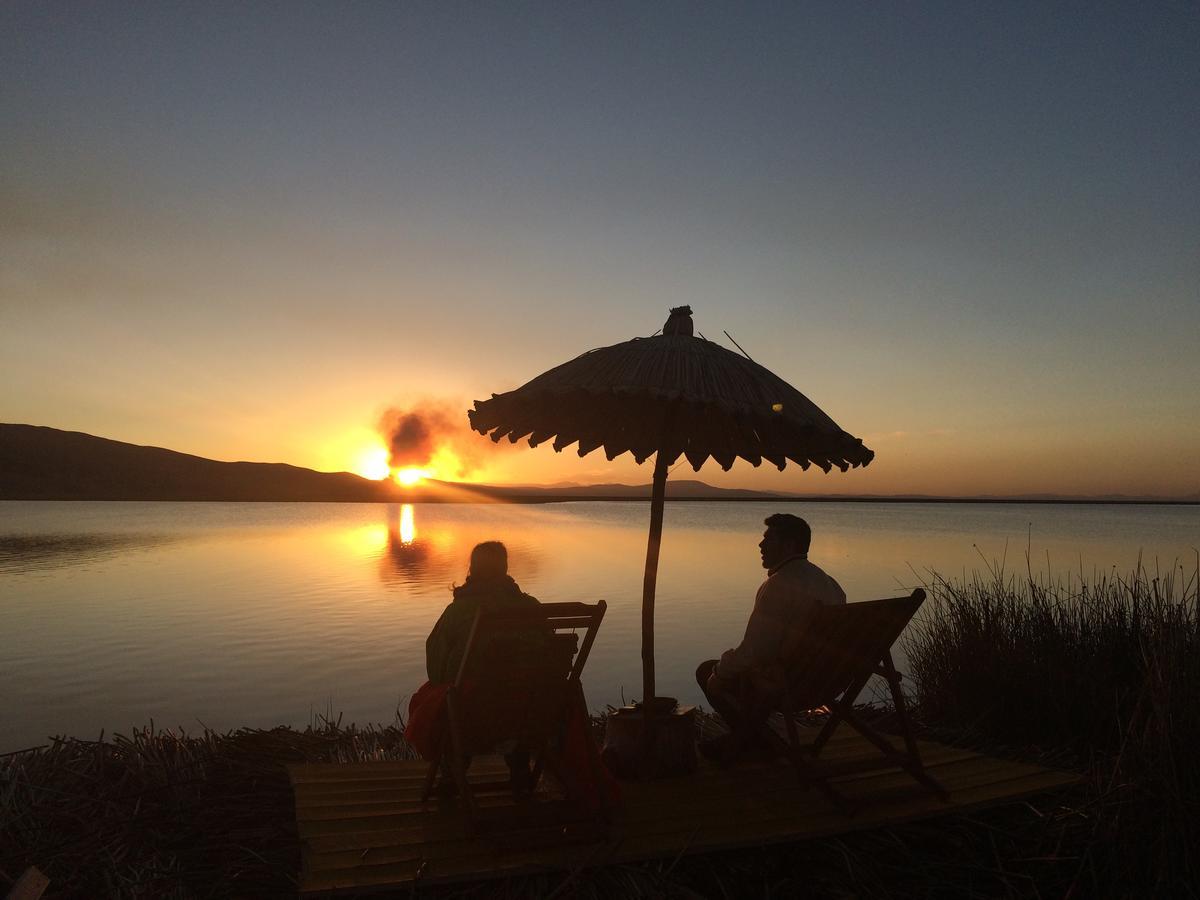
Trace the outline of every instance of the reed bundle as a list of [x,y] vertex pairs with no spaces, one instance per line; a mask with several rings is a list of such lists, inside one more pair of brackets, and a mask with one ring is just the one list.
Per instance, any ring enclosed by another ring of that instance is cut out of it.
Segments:
[[932,574],[926,587],[932,601],[904,644],[914,682],[916,714],[925,722],[957,733],[961,741],[1022,755],[1054,753],[1085,773],[1088,790],[1063,838],[1072,841],[1079,861],[1071,885],[1089,896],[1155,895],[1196,896],[1200,893],[1200,863],[1193,850],[1200,845],[1200,769],[1193,763],[1200,744],[1200,613],[1200,557],[1192,569],[1176,563],[1164,570],[1140,565],[1130,574],[1104,573],[1054,579],[1027,571],[1020,576],[1006,574],[1002,562],[956,580]]

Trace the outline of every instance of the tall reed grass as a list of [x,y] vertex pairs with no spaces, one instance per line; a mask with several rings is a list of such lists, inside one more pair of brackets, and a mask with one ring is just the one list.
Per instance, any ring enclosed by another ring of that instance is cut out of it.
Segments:
[[1086,773],[1087,793],[1077,810],[1079,869],[1073,888],[1088,895],[1200,895],[1200,767],[1195,763],[1200,747],[1200,554],[1194,565],[1142,566],[1128,574],[1104,573],[1057,578],[1034,574],[1027,555],[1024,575],[1008,574],[1002,562],[955,580],[931,573],[926,586],[930,599],[903,644],[912,678],[916,713],[925,724],[953,731],[966,741],[1026,754],[1054,752]]

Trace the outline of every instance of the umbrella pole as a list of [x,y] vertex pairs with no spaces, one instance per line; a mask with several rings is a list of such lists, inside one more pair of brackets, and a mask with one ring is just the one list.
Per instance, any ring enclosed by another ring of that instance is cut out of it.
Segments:
[[666,452],[659,450],[656,455],[651,498],[651,516],[643,588],[642,617],[642,643],[641,647],[643,671],[642,711],[644,727],[644,744],[647,760],[649,759],[650,741],[655,692],[654,615],[657,572],[660,552],[668,461]]

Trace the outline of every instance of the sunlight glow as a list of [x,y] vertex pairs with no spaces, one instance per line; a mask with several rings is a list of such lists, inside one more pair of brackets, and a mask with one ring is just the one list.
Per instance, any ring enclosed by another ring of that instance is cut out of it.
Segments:
[[397,483],[405,487],[411,487],[421,483],[427,478],[432,477],[432,473],[428,470],[412,467],[400,469],[395,471],[394,478]]
[[467,470],[459,456],[447,446],[442,446],[434,454],[428,465],[433,474],[429,476],[445,480],[461,481],[466,474]]
[[382,480],[388,477],[390,473],[388,462],[388,450],[381,446],[374,446],[359,453],[354,469],[355,472],[365,478],[373,480]]

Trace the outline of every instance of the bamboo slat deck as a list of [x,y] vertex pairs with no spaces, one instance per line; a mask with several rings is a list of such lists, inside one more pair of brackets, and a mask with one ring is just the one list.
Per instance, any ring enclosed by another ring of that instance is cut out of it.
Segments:
[[[1076,783],[1077,775],[994,758],[929,742],[920,743],[927,769],[951,792],[949,804],[920,789],[909,775],[894,769],[875,768],[836,778],[833,783],[859,808],[852,816],[834,809],[816,790],[800,785],[794,771],[783,761],[748,763],[723,771],[704,762],[694,775],[655,782],[623,784],[623,807],[605,834],[585,822],[563,825],[558,816],[566,814],[560,800],[548,792],[519,807],[506,797],[482,798],[485,827],[476,835],[467,835],[464,816],[449,802],[432,801],[422,808],[419,797],[426,766],[419,761],[289,766],[303,848],[302,892],[494,878],[524,872],[624,862],[814,838],[995,805]],[[829,743],[821,758],[839,764],[878,758],[879,752],[846,728]],[[508,773],[499,757],[478,759],[471,768],[470,780],[493,780]],[[502,827],[488,828],[486,819]]]

